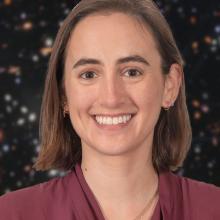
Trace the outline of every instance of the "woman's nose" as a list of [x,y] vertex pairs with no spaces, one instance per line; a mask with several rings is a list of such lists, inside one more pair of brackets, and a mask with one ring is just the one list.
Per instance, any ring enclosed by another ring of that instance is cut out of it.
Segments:
[[109,78],[103,79],[103,80],[100,86],[100,92],[99,90],[100,98],[100,104],[106,107],[110,108],[114,108],[118,107],[124,103],[126,96],[126,95],[123,82],[120,79],[120,77],[111,77],[113,78]]

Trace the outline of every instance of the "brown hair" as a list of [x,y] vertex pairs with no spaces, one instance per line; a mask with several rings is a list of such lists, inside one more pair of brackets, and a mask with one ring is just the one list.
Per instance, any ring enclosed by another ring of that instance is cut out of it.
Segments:
[[[76,5],[64,21],[56,37],[50,59],[43,97],[40,119],[40,136],[41,150],[34,166],[37,170],[46,170],[52,168],[67,170],[72,168],[76,163],[80,161],[82,155],[80,138],[73,128],[69,117],[63,117],[62,98],[64,94],[62,89],[65,55],[65,51],[70,36],[74,28],[80,20],[92,14],[102,14],[107,15],[114,12],[121,12],[133,17],[141,24],[146,26],[151,32],[153,36],[160,54],[162,62],[161,67],[163,74],[168,74],[171,64],[176,63],[180,65],[183,70],[183,59],[178,49],[169,26],[165,19],[156,5],[153,1],[149,0],[83,0]],[[162,109],[154,132],[152,159],[154,167],[157,171],[170,170],[174,170],[181,166],[185,158],[191,143],[191,128],[186,103],[184,75],[180,90],[174,106],[168,112]]]

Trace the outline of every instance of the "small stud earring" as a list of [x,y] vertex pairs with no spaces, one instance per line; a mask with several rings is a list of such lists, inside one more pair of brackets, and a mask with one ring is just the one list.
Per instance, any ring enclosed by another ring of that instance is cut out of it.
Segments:
[[164,107],[163,109],[166,111],[167,111],[171,108],[169,107]]
[[66,106],[64,106],[63,109],[63,117],[65,118],[67,114],[68,116],[69,112],[70,111],[68,111]]
[[174,102],[172,102],[170,106],[162,108],[165,110],[166,111],[167,111],[172,107],[174,106]]
[[63,116],[65,119],[66,115],[68,115],[68,110],[67,112],[64,108],[63,111]]

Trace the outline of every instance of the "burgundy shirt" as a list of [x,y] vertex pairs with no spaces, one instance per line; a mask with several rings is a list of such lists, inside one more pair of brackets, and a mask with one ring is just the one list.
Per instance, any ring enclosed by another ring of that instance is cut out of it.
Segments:
[[[63,177],[57,177],[49,181],[12,192],[10,192],[0,197],[0,220],[105,220],[97,202],[83,175],[80,164],[77,164],[73,170]],[[220,188],[213,185],[178,176],[170,172],[164,172],[159,175],[159,200],[154,211],[152,220],[220,220]]]

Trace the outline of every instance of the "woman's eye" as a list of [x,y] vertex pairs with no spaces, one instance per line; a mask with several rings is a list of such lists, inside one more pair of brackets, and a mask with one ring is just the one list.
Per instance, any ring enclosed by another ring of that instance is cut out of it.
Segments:
[[[93,79],[97,77],[97,74],[95,72],[91,71],[88,71],[83,73],[79,76],[82,78],[87,80],[89,79]],[[137,77],[143,74],[141,73],[143,72],[138,71],[140,70],[134,69],[130,69],[126,71],[125,74],[126,76],[131,77]]]
[[142,74],[139,70],[135,69],[130,69],[126,71],[125,75],[129,77],[136,77],[142,75]]
[[81,78],[86,79],[92,79],[98,76],[94,73],[95,72],[89,71],[87,72],[86,72],[80,75]]

